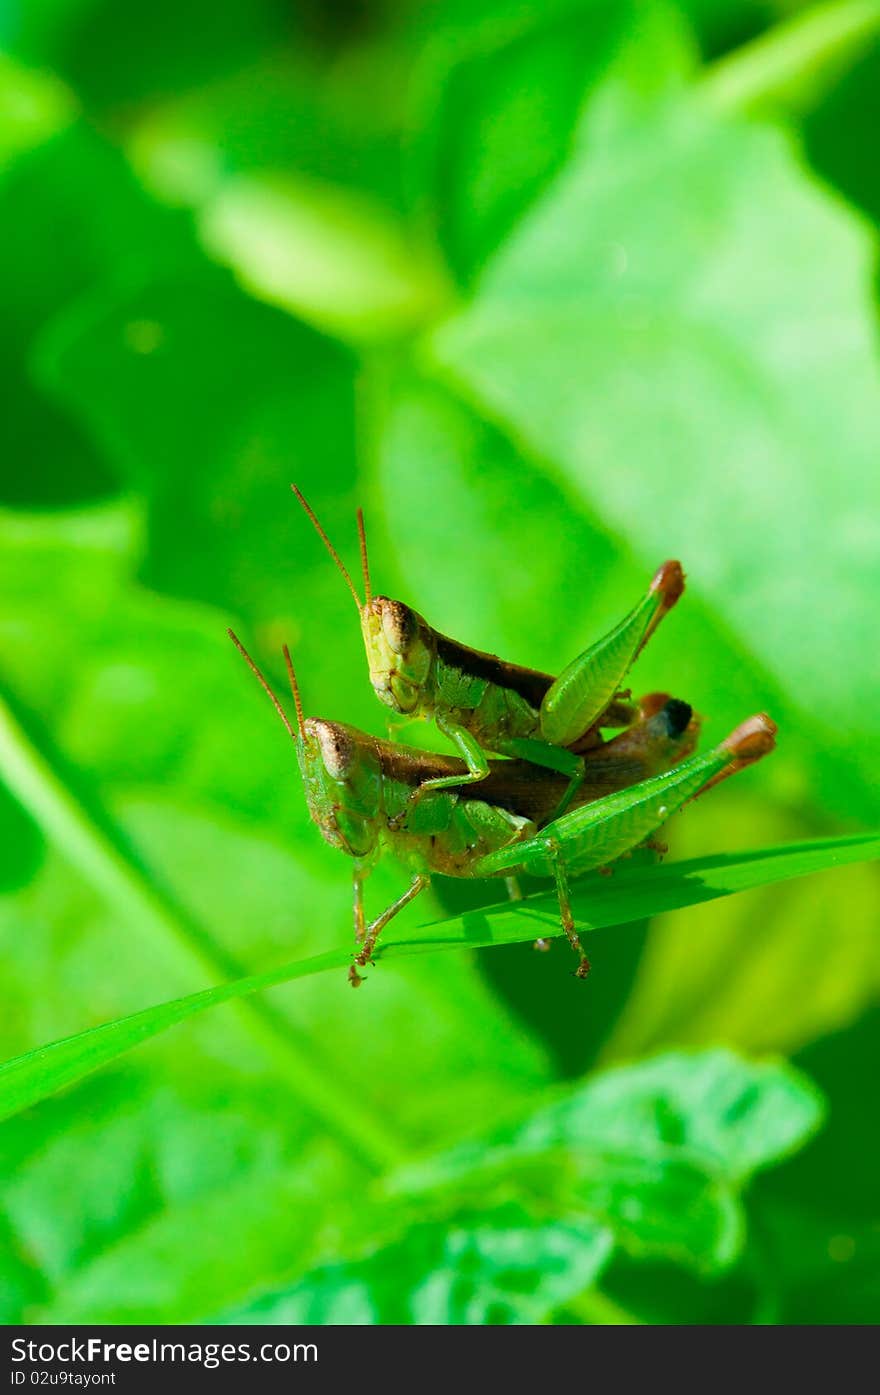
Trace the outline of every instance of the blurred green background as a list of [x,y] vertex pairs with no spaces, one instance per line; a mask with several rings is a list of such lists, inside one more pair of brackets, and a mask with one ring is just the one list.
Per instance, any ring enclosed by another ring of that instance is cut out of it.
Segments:
[[[350,867],[310,826],[287,738],[223,634],[233,623],[278,681],[280,641],[294,647],[307,710],[383,733],[350,599],[287,488],[296,479],[352,564],[355,505],[365,507],[375,583],[462,640],[553,672],[624,613],[664,556],[683,558],[689,591],[637,666],[636,690],[672,690],[706,714],[706,741],[764,707],[782,731],[775,758],[704,800],[669,829],[673,857],[751,848],[876,825],[880,452],[874,228],[879,211],[880,14],[873,0],[811,8],[784,0],[344,0],[161,0],[142,8],[101,0],[9,0],[0,13],[0,364],[4,381],[0,518],[0,679],[8,705],[92,825],[105,827],[180,913],[164,925],[103,895],[93,874],[0,788],[2,1058],[207,984],[349,942]],[[289,985],[253,1009],[210,1012],[5,1125],[1,1311],[5,1321],[192,1320],[866,1322],[880,1313],[878,874],[862,865],[747,894],[592,937],[593,979],[575,984],[560,949],[542,957],[521,946],[387,963],[354,995],[340,973]],[[509,1151],[479,1184],[438,1161],[429,1189],[381,1179],[511,1116],[541,1120],[548,1156]],[[446,883],[407,913],[414,922],[488,901],[498,889]],[[404,873],[388,865],[369,882],[370,907],[402,889]],[[611,1134],[585,1153],[577,1109],[591,1131],[606,1101]],[[730,1150],[742,1115],[752,1132],[748,1164]],[[766,1055],[789,1058],[799,1074],[753,1064]],[[809,1078],[828,1102],[821,1126]]]

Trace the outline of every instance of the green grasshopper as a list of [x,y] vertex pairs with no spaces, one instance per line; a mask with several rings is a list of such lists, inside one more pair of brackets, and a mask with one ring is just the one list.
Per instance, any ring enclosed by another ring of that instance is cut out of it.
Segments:
[[430,791],[485,780],[490,768],[485,751],[520,758],[569,776],[555,815],[560,816],[571,803],[585,774],[584,752],[602,741],[599,728],[626,726],[633,718],[632,708],[621,700],[620,687],[627,673],[665,614],[675,605],[685,588],[681,563],[669,560],[658,569],[645,596],[619,625],[576,658],[556,678],[468,647],[434,630],[420,614],[400,601],[372,594],[362,510],[357,515],[365,598],[361,601],[349,573],[306,499],[296,485],[291,487],[346,582],[359,612],[372,687],[382,702],[403,717],[430,719],[457,749],[468,767],[464,780],[443,776],[430,777],[412,796],[417,802]]
[[715,750],[691,758],[671,770],[562,815],[533,836],[478,858],[472,876],[507,876],[524,873],[555,878],[562,927],[579,959],[576,976],[585,978],[590,966],[579,940],[570,903],[568,876],[603,867],[651,837],[670,815],[717,783],[770,753],[775,746],[776,724],[763,712],[744,721]]
[[[457,877],[510,876],[514,867],[533,872],[540,866],[551,867],[559,889],[562,926],[579,957],[577,975],[584,978],[589,966],[573,925],[565,880],[566,850],[571,849],[573,871],[601,865],[642,842],[677,808],[700,788],[758,757],[744,758],[737,732],[714,753],[675,764],[694,747],[698,725],[688,704],[658,694],[643,700],[636,721],[623,734],[586,756],[588,777],[577,794],[582,805],[540,829],[559,802],[560,774],[517,760],[493,761],[477,798],[471,793],[464,762],[377,739],[344,724],[305,717],[295,675],[287,646],[283,649],[296,711],[295,729],[268,682],[232,631],[230,636],[273,703],[296,749],[310,815],[327,842],[353,858],[353,912],[358,951],[348,977],[354,987],[362,981],[359,970],[370,963],[378,936],[391,919],[428,886],[433,873]],[[376,858],[386,849],[393,851],[414,873],[406,891],[367,926],[364,913],[363,884]],[[639,793],[677,776],[664,790],[662,806],[655,798],[647,815]],[[412,793],[438,774],[452,782],[412,804]],[[591,838],[577,819],[591,809],[595,811],[597,834]],[[650,773],[634,787],[625,788],[634,777],[665,769],[670,774]],[[595,783],[590,786],[589,766],[595,767]],[[619,801],[610,814],[602,815],[612,801]]]

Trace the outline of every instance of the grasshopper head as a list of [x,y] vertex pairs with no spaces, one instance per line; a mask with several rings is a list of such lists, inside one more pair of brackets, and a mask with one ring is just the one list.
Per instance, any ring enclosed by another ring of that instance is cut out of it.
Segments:
[[314,512],[297,486],[292,483],[291,488],[308,516],[345,581],[359,613],[372,686],[381,701],[400,714],[419,714],[422,703],[422,689],[428,677],[433,656],[432,632],[420,616],[401,602],[372,594],[363,512],[358,508],[357,517],[365,600],[360,599],[350,575]]
[[283,650],[296,711],[296,727],[291,723],[278,698],[256,664],[233,631],[228,630],[229,636],[270,699],[295,746],[310,815],[327,842],[354,857],[366,857],[377,843],[377,816],[381,807],[382,777],[378,754],[372,739],[353,728],[337,723],[305,717],[291,656],[286,644]]
[[354,857],[365,857],[376,844],[376,816],[379,810],[381,782],[378,758],[372,745],[356,730],[343,724],[310,718],[304,721],[297,743],[297,752],[310,814],[327,842]]
[[382,702],[400,714],[417,713],[421,705],[424,686],[430,670],[433,654],[430,629],[420,615],[401,602],[377,595],[367,601],[361,609],[361,623],[372,686]]

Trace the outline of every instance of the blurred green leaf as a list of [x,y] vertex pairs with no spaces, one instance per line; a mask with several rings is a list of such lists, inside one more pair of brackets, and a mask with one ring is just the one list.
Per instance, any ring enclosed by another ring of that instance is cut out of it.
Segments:
[[[729,1182],[699,1163],[669,1150],[665,1156],[638,1156],[623,1149],[569,1146],[569,1178],[561,1187],[562,1194],[578,1201],[589,1215],[608,1225],[622,1249],[638,1260],[661,1259],[706,1274],[721,1272],[729,1267],[740,1252],[746,1232],[745,1217]],[[547,1166],[555,1166],[554,1154],[548,1155]]]
[[444,309],[449,297],[440,269],[432,264],[427,253],[377,204],[372,204],[367,197],[298,176],[257,174],[228,180],[201,211],[200,228],[207,250],[219,261],[232,267],[246,288],[263,299],[287,309],[345,339],[380,339],[421,327]]
[[6,54],[0,54],[0,170],[24,152],[40,145],[68,125],[75,114],[75,102],[71,94],[51,75],[32,71],[14,63]]
[[475,17],[434,36],[422,64],[420,137],[416,184],[428,188],[423,198],[452,267],[465,285],[541,193],[572,151],[583,108],[613,75],[625,69],[630,90],[648,93],[677,85],[694,62],[686,25],[673,6],[659,0],[610,6],[602,0],[575,0],[547,7],[515,7],[494,26],[480,26]]
[[196,210],[231,177],[265,171],[296,173],[333,186],[368,191],[381,198],[383,206],[403,212],[406,204],[401,184],[401,138],[405,132],[409,56],[396,52],[393,45],[376,45],[325,54],[299,47],[273,50],[265,59],[184,95],[175,94],[140,111],[126,137],[126,150],[143,184],[162,200]]
[[[205,269],[183,280],[158,280],[133,295],[97,296],[58,321],[42,342],[41,367],[45,380],[82,419],[116,470],[150,499],[149,548],[142,575],[154,588],[223,606],[260,624],[277,655],[286,639],[296,654],[308,707],[316,701],[316,683],[328,678],[326,702],[337,688],[351,691],[357,704],[362,666],[355,646],[332,643],[327,636],[357,632],[351,600],[289,492],[289,481],[299,482],[333,536],[354,535],[355,481],[355,359],[332,342],[278,311],[251,301],[225,274]],[[369,692],[363,693],[362,712],[375,710]],[[319,623],[303,624],[307,608]]]
[[[49,1321],[49,1313],[78,1313],[84,1321],[122,1320],[124,1315],[165,1321],[186,1310],[194,1321],[208,1315],[209,1310],[200,1305],[233,1302],[245,1296],[253,1284],[271,1285],[296,1267],[311,1263],[321,1245],[325,1202],[336,1213],[336,1225],[347,1213],[346,1195],[362,1184],[364,1174],[329,1145],[309,1137],[292,1110],[280,1109],[277,1078],[257,1070],[237,1069],[230,1059],[222,1079],[216,1076],[217,1056],[191,1041],[183,1069],[176,1052],[149,1065],[107,1075],[82,1091],[4,1127],[8,1177],[4,1180],[4,1214],[19,1255],[28,1257],[30,1288],[8,1310],[8,1321]],[[78,1206],[59,1205],[76,1178]],[[224,1236],[226,1255],[218,1254],[218,1237]],[[214,1055],[214,1079],[206,1068]]]
[[[11,162],[0,179],[0,295],[4,311],[0,337],[0,368],[8,399],[0,428],[0,447],[7,465],[0,477],[1,501],[41,508],[107,495],[115,489],[121,472],[115,459],[102,457],[88,438],[77,416],[45,391],[32,370],[36,340],[46,324],[69,308],[84,292],[111,285],[128,287],[192,264],[194,246],[181,217],[155,206],[134,180],[121,155],[84,120],[72,122],[66,116],[56,134]],[[13,141],[22,135],[16,124]]]
[[823,179],[834,184],[846,198],[864,211],[876,227],[880,220],[880,174],[867,143],[859,139],[859,132],[874,129],[880,118],[880,41],[878,41],[829,93],[825,101],[807,115],[802,132],[806,150],[812,165]]
[[[137,1322],[198,1321],[211,1313],[217,1304],[244,1298],[258,1273],[262,1282],[271,1282],[313,1254],[315,1228],[311,1205],[313,1188],[308,1169],[300,1163],[278,1176],[259,1173],[153,1218],[130,1235],[108,1245],[60,1287],[55,1303],[40,1308],[32,1315],[37,1322]],[[200,1237],[196,1256],[192,1256],[193,1236]]]
[[658,1255],[702,1268],[723,1268],[735,1258],[742,1242],[744,1223],[735,1195],[752,1174],[797,1151],[823,1121],[823,1101],[807,1080],[789,1068],[775,1063],[748,1063],[725,1051],[668,1054],[642,1064],[608,1071],[521,1120],[403,1169],[390,1179],[392,1189],[414,1193],[470,1184],[477,1186],[525,1167],[544,1177],[558,1172],[560,1193],[577,1197],[586,1210],[609,1225],[623,1246],[640,1255]]
[[511,1203],[495,1211],[464,1213],[439,1221],[414,1226],[400,1241],[363,1259],[318,1268],[290,1288],[266,1296],[225,1316],[224,1321],[240,1323],[394,1324],[500,1324],[541,1322],[550,1309],[588,1287],[598,1277],[613,1243],[608,1232],[580,1215],[540,1218]]
[[292,27],[292,17],[280,0],[225,0],[221,6],[209,0],[190,0],[184,7],[162,0],[147,9],[118,8],[111,0],[12,0],[3,8],[2,41],[28,61],[54,67],[96,108],[130,104],[168,91],[175,92],[241,64]]

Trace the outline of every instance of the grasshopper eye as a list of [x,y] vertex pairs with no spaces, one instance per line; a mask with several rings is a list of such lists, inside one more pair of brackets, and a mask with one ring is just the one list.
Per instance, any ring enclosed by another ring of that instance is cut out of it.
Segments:
[[662,710],[669,737],[679,737],[685,732],[692,719],[693,713],[692,707],[688,704],[672,697],[665,704]]
[[405,655],[417,637],[418,627],[414,614],[408,607],[397,601],[382,598],[381,616],[384,635],[391,649],[399,655]]
[[344,728],[328,722],[314,723],[322,761],[327,772],[334,780],[343,781],[349,776],[356,757],[355,745],[349,734]]

